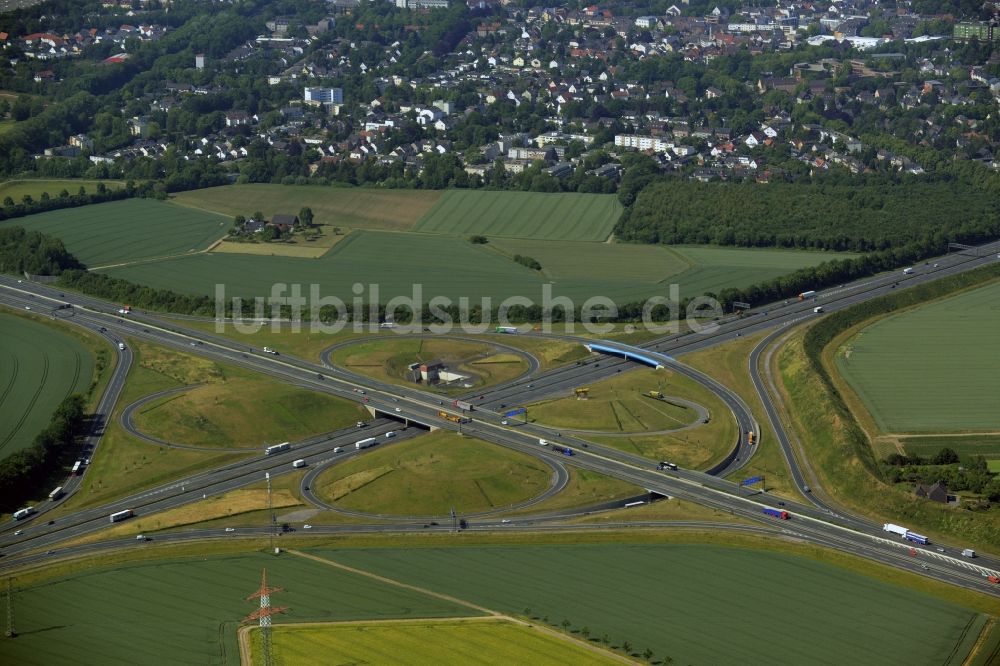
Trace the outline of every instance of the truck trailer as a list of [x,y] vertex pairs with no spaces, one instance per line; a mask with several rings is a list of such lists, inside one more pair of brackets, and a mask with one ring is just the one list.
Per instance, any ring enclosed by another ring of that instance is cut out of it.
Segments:
[[764,508],[763,511],[764,514],[783,520],[788,520],[790,516],[787,511],[780,510],[771,508]]
[[571,448],[565,447],[558,445],[553,445],[552,450],[567,456],[573,456],[574,452]]
[[378,440],[374,437],[370,437],[356,442],[355,446],[357,450],[368,448],[377,444]]
[[889,523],[891,524],[883,524],[883,531],[889,532],[904,537],[909,530],[904,527]]
[[816,297],[817,292],[813,290],[806,291],[799,293],[798,300],[802,301],[810,299]]
[[289,450],[291,447],[290,442],[285,442],[283,443],[270,446],[265,448],[265,455],[272,455],[284,451]]

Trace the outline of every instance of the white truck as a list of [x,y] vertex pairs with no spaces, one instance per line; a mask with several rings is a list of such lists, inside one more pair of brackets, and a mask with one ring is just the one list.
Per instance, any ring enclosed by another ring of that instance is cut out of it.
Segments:
[[266,346],[263,348],[263,352],[269,354],[274,355],[278,355],[278,353],[272,348]]
[[914,269],[915,268],[909,267],[902,270],[903,274],[908,275],[912,274],[914,273]]
[[377,444],[378,440],[374,437],[370,437],[356,442],[355,446],[357,450],[368,448]]
[[976,557],[976,552],[972,549],[964,549],[961,554],[965,557],[972,558]]
[[35,513],[34,507],[29,506],[18,510],[13,513],[13,520],[18,521],[24,519]]
[[903,537],[907,534],[909,530],[907,528],[897,525],[889,523],[883,525],[883,531],[889,532]]
[[124,349],[125,351],[125,345],[123,342],[119,342],[118,345],[118,349],[123,351]]
[[306,461],[303,459],[298,459],[292,462],[293,469],[294,468],[302,468],[306,466]]
[[824,308],[822,306],[818,306],[813,308],[813,312],[816,313],[822,313],[824,312]]

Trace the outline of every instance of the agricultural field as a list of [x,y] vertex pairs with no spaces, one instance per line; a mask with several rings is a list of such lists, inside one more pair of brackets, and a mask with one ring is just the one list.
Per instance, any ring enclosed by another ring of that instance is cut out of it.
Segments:
[[[0,224],[22,226],[30,231],[37,231],[55,236],[63,240],[68,250],[90,268],[136,262],[157,257],[179,255],[205,249],[215,240],[222,237],[229,228],[230,220],[214,214],[193,211],[168,203],[143,199],[126,200],[53,211],[5,221]],[[206,293],[210,292],[212,282],[205,285]]]
[[302,558],[247,554],[104,567],[20,589],[16,593],[17,640],[0,640],[0,661],[21,666],[76,663],[84,654],[88,663],[132,665],[138,661],[199,665],[240,664],[235,632],[238,622],[257,607],[244,599],[260,587],[262,569],[266,566],[269,584],[285,589],[272,597],[273,603],[291,607],[289,618],[297,621],[377,620],[412,617],[451,617],[477,614],[468,608],[417,592],[403,589]]
[[453,506],[461,515],[496,509],[527,500],[544,492],[551,484],[552,470],[534,457],[449,431],[437,431],[417,438],[378,448],[365,455],[337,465],[322,473],[313,484],[313,489],[320,498],[339,507],[376,514],[413,515],[448,515]]
[[557,282],[564,280],[587,279],[599,276],[641,283],[657,283],[673,275],[680,274],[694,264],[664,246],[612,243],[581,242],[568,240],[499,239],[490,239],[488,246],[507,256],[518,254],[532,257],[542,265],[542,274]]
[[[532,626],[502,619],[487,618],[480,620],[403,621],[380,624],[351,623],[326,626],[306,626],[280,625],[272,633],[273,653],[277,661],[302,666],[324,666],[332,664],[398,663],[405,654],[405,663],[441,666],[465,666],[470,663],[500,666],[515,664],[530,664],[534,666],[555,666],[567,664],[592,665],[620,663],[612,655]],[[253,664],[262,664],[259,636],[256,636]]]
[[[188,256],[108,269],[106,273],[142,284],[193,294],[212,294],[216,283],[226,284],[228,295],[248,297],[270,295],[273,283],[299,283],[306,295],[315,283],[321,296],[336,296],[349,305],[354,295],[350,288],[355,282],[366,287],[363,299],[385,302],[396,296],[413,297],[416,288],[421,304],[439,295],[455,300],[465,295],[475,304],[488,297],[494,306],[512,295],[526,296],[536,303],[543,303],[543,285],[551,284],[552,296],[567,296],[580,306],[592,296],[601,295],[621,304],[668,293],[669,282],[679,284],[681,298],[732,286],[745,286],[806,265],[814,265],[830,258],[829,253],[711,248],[685,248],[683,252],[694,252],[699,264],[670,254],[673,250],[656,247],[593,243],[572,243],[567,246],[580,252],[579,259],[559,248],[567,244],[548,243],[541,247],[544,252],[527,249],[536,242],[500,241],[498,247],[524,251],[542,263],[542,272],[526,269],[489,245],[473,245],[463,238],[440,235],[359,230],[351,233],[319,258],[309,258],[213,253]],[[662,256],[664,268],[638,281],[635,276],[653,268]],[[597,259],[602,249],[608,253],[608,259]],[[769,262],[778,268],[765,268]]]
[[[29,195],[36,201],[40,200],[43,192],[47,192],[53,199],[64,189],[72,195],[78,194],[80,186],[84,188],[86,193],[91,194],[97,191],[97,183],[103,183],[110,190],[118,190],[126,184],[122,181],[113,180],[50,179],[42,180],[13,180],[0,183],[0,201],[9,195],[16,203],[20,203],[25,195]],[[0,122],[0,133],[5,126]],[[11,127],[16,123],[9,121]]]
[[308,295],[313,284],[318,286],[320,296],[336,296],[349,305],[354,297],[351,287],[357,282],[365,287],[364,300],[386,302],[394,296],[412,296],[417,288],[420,304],[440,295],[457,299],[461,294],[476,299],[489,296],[501,298],[514,293],[523,294],[540,301],[543,280],[532,271],[494,253],[457,238],[419,234],[361,231],[353,232],[319,259],[231,254],[203,254],[107,270],[108,274],[143,284],[193,294],[212,294],[216,283],[226,284],[228,296],[269,296],[275,283],[302,284],[303,295]]
[[[338,349],[331,354],[330,362],[359,374],[400,385],[412,387],[417,385],[408,378],[410,364],[436,361],[443,361],[450,370],[470,378],[454,384],[455,389],[463,392],[473,387],[478,388],[490,386],[514,379],[527,371],[529,367],[525,359],[511,352],[498,349],[485,342],[481,343],[460,340],[417,337],[392,336],[349,345]],[[443,383],[437,387],[431,386],[424,387],[448,390],[448,386]]]
[[726,287],[745,287],[781,276],[802,268],[818,265],[826,261],[856,257],[856,254],[827,252],[746,248],[730,248],[710,246],[674,246],[670,248],[692,263],[691,267],[678,275],[670,277],[670,282],[679,285],[681,298],[691,297],[708,292],[717,292]]
[[566,193],[554,194],[519,192],[502,192],[471,190],[447,190],[432,209],[427,211],[414,227],[415,231],[463,236],[475,235],[546,240],[606,241],[623,210],[615,195]]
[[884,318],[865,328],[836,351],[836,366],[870,412],[879,428],[889,433],[1000,431],[1000,356],[997,352],[997,332],[1000,328],[1000,282],[983,287]]
[[966,608],[829,565],[783,553],[704,545],[608,545],[323,550],[319,555],[396,580],[446,593],[500,612],[527,614],[548,624],[583,632],[591,639],[620,646],[627,641],[635,654],[650,648],[655,658],[686,664],[722,664],[739,662],[781,664],[847,663],[865,665],[945,663],[970,626],[981,627],[984,616]]
[[0,311],[0,328],[3,332],[0,348],[0,414],[7,415],[0,419],[0,458],[31,445],[36,435],[49,424],[53,413],[60,402],[74,392],[87,393],[94,378],[95,359],[81,341],[66,333],[32,319]]
[[984,458],[1000,460],[1000,435],[991,435],[955,435],[903,437],[899,438],[905,449],[910,454],[915,454],[927,458],[932,457],[945,447],[953,449],[965,462],[978,455]]
[[174,443],[225,448],[247,448],[288,441],[293,441],[350,426],[368,413],[355,403],[237,370],[234,376],[227,376],[226,382],[202,385],[181,393],[174,393],[146,404],[135,412],[134,423],[140,432]]
[[349,229],[372,229],[396,231],[407,231],[428,211],[441,196],[441,191],[309,186],[291,186],[267,184],[240,184],[188,191],[171,195],[171,200],[183,206],[224,215],[230,220],[237,215],[251,216],[256,211],[262,212],[268,219],[275,214],[297,215],[302,207],[310,207],[314,215],[314,222]]

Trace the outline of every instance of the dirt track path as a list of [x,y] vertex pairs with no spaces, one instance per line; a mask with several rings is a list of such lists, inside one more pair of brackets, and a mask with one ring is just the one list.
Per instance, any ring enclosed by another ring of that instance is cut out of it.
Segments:
[[[635,664],[640,663],[628,657],[594,645],[589,642],[539,624],[535,624],[452,596],[421,587],[405,583],[360,569],[348,566],[332,560],[296,550],[288,550],[287,553],[387,584],[420,593],[484,613],[484,616],[449,618],[411,618],[395,620],[375,620],[297,623],[296,626],[329,626],[427,622],[482,621],[507,621],[535,629],[560,640],[571,642],[586,649],[626,664]],[[242,666],[252,666],[250,650],[250,633],[256,626],[250,625],[241,627],[238,631],[238,642]]]

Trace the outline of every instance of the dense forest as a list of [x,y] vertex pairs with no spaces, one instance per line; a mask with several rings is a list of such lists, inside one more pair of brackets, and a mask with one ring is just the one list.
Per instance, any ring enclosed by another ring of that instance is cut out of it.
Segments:
[[659,180],[642,189],[615,228],[616,238],[644,243],[732,245],[750,247],[778,247],[866,252],[891,248],[919,241],[933,241],[936,248],[947,242],[975,243],[1000,236],[1000,197],[958,179],[922,180],[858,179],[853,182],[772,183],[765,187],[752,183],[696,183],[675,179]]
[[59,275],[63,270],[82,267],[79,261],[67,250],[60,239],[36,232],[28,232],[22,227],[13,226],[0,228],[0,272],[11,274],[20,274],[24,273],[44,275]]

